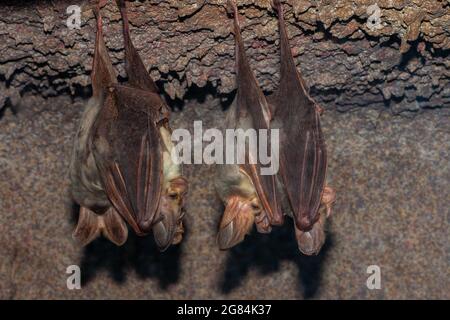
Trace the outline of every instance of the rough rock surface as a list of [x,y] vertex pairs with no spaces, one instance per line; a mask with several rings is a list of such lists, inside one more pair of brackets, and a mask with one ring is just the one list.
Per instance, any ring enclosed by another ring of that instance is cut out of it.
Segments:
[[[213,166],[199,165],[185,166],[185,172],[191,183],[187,206],[187,235],[182,244],[163,253],[158,253],[151,237],[139,238],[131,235],[126,244],[119,248],[102,239],[97,240],[84,249],[77,247],[70,235],[74,227],[75,208],[68,195],[68,167],[74,133],[84,105],[80,102],[72,103],[67,97],[51,98],[46,101],[34,96],[21,102],[25,105],[14,114],[8,110],[0,121],[0,298],[93,298],[155,299],[196,298],[299,299],[303,298],[362,299],[417,299],[450,299],[448,200],[450,196],[449,108],[429,110],[413,117],[398,116],[372,108],[360,109],[350,112],[327,111],[321,119],[330,155],[328,182],[337,190],[338,200],[328,227],[328,241],[318,257],[305,257],[298,252],[290,223],[268,235],[251,234],[242,244],[227,252],[218,251],[215,237],[222,208],[212,185]],[[173,113],[173,127],[192,129],[194,120],[203,119],[205,128],[220,125],[224,115],[218,100],[205,97],[204,101],[191,101],[182,112]],[[73,264],[81,266],[83,286],[81,290],[67,290],[66,285],[66,268]],[[366,286],[368,265],[380,265],[382,275],[381,290],[368,290]]]
[[[422,108],[441,107],[450,103],[450,2],[442,0],[375,0],[380,9],[380,28],[370,29],[367,24],[374,11],[367,11],[373,0],[326,0],[316,1],[298,0],[288,2],[286,17],[289,22],[288,30],[295,57],[315,97],[329,108],[343,110],[370,105],[375,106],[390,106],[393,112],[416,111]],[[0,108],[17,103],[20,96],[30,91],[47,97],[67,93],[76,95],[89,90],[89,79],[95,35],[95,24],[88,0],[55,0],[49,1],[1,1],[0,10]],[[233,52],[234,41],[231,32],[231,23],[226,13],[225,0],[161,0],[128,3],[132,26],[132,36],[158,84],[171,99],[183,100],[198,88],[204,88],[226,96],[235,88]],[[238,0],[243,18],[243,34],[247,51],[259,82],[267,92],[277,86],[279,61],[277,20],[268,0]],[[107,41],[113,60],[124,77],[122,61],[123,56],[119,13],[111,0],[103,12]],[[65,24],[69,16],[66,12],[67,7],[74,4],[82,6],[81,29],[70,30]]]

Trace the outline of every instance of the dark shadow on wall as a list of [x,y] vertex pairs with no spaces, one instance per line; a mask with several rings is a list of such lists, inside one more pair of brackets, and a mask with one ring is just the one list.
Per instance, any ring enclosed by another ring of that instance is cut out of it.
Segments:
[[319,290],[322,273],[322,267],[326,260],[327,254],[333,245],[332,234],[327,233],[327,239],[318,256],[307,256],[300,253],[298,249],[291,218],[283,227],[274,228],[270,234],[259,234],[254,230],[251,235],[247,236],[244,242],[229,250],[228,256],[223,277],[221,281],[221,291],[226,294],[239,287],[240,284],[247,274],[250,268],[257,268],[261,273],[265,275],[279,271],[281,261],[290,261],[296,263],[298,270],[298,289],[302,292],[305,299],[313,298]]
[[[108,271],[112,279],[118,283],[125,283],[128,270],[134,270],[141,279],[154,278],[158,280],[161,289],[167,289],[168,286],[178,281],[180,274],[180,262],[183,242],[179,245],[170,247],[164,252],[160,252],[157,247],[151,234],[144,237],[139,237],[131,230],[129,230],[128,239],[124,245],[119,247],[102,237],[95,240],[84,248],[83,256],[80,263],[80,267],[83,271],[82,286],[94,279],[97,273],[103,269]],[[79,207],[75,203],[72,209],[75,224],[77,219]]]

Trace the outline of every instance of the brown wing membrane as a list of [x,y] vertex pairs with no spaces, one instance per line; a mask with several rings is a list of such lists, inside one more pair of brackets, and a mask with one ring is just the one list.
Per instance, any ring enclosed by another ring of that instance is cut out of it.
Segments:
[[[234,18],[234,25],[236,45],[237,83],[237,94],[236,99],[237,111],[236,115],[238,119],[251,117],[253,129],[269,129],[269,124],[271,117],[269,106],[261,90],[251,69],[246,56],[240,30],[238,13],[236,5],[234,1],[228,1],[233,10]],[[251,178],[264,209],[268,214],[271,224],[278,225],[283,223],[283,217],[276,193],[275,175],[260,175],[260,166],[257,164],[246,164],[243,168]]]
[[161,139],[158,126],[155,122],[154,113],[159,110],[161,101],[158,95],[141,90],[119,85],[115,85],[110,91],[98,118],[94,125],[93,152],[103,180],[107,194],[116,209],[138,234],[145,234],[150,231],[159,207],[162,185],[162,160]]
[[320,125],[319,114],[316,110],[316,105],[309,95],[300,74],[297,70],[290,48],[285,25],[282,6],[279,0],[275,0],[274,5],[278,12],[281,43],[281,68],[280,85],[273,98],[275,102],[275,119],[281,124],[280,167],[281,176],[294,214],[297,227],[302,230],[309,230],[317,219],[321,196],[324,186],[326,173],[327,159],[326,149]]

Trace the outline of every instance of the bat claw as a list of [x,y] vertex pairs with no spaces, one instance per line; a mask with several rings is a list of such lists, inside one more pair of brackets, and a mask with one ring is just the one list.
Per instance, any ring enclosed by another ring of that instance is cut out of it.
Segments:
[[165,223],[161,221],[161,222],[156,223],[153,227],[152,231],[153,229],[154,238],[158,248],[161,252],[165,251],[171,244],[173,238],[171,234],[172,233],[171,231]]
[[93,10],[95,15],[97,16],[99,13],[100,9],[107,5],[107,0],[95,0],[88,6]]

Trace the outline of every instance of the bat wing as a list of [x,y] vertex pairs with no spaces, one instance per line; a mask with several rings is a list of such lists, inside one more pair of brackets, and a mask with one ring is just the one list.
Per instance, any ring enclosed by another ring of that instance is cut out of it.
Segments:
[[282,180],[292,208],[296,224],[301,230],[309,230],[318,218],[318,211],[325,182],[327,159],[326,147],[324,141],[320,124],[319,114],[315,103],[310,97],[300,74],[297,70],[290,48],[284,21],[282,8],[279,0],[274,2],[279,16],[281,44],[281,68],[280,85],[272,100],[275,106],[275,122],[279,123],[281,128],[280,159],[280,169]]
[[[261,90],[251,69],[246,56],[240,31],[237,8],[233,2],[234,16],[234,24],[236,44],[237,75],[237,79],[236,114],[236,123],[252,120],[250,126],[257,131],[257,135],[259,140],[259,129],[269,129],[269,125],[271,117],[271,112],[268,104]],[[278,225],[283,223],[283,217],[277,195],[276,188],[276,175],[261,175],[260,167],[259,163],[253,164],[247,162],[242,166],[244,170],[250,177],[254,185],[262,205],[268,216],[271,224]],[[253,155],[247,154],[247,160]],[[270,142],[268,146],[270,151]],[[260,146],[258,140],[258,147]]]
[[92,84],[93,90],[93,96],[100,97],[105,94],[105,88],[109,85],[117,83],[116,75],[114,70],[104,42],[102,27],[102,19],[100,13],[100,9],[99,4],[94,8],[94,13],[96,17],[97,27],[95,46],[93,63],[91,77]]
[[108,95],[94,125],[92,148],[107,195],[116,209],[138,234],[145,234],[149,232],[155,221],[159,207],[162,185],[162,175],[163,171],[161,138],[158,123],[154,120],[157,116],[163,103],[158,95],[126,86],[115,85]]

